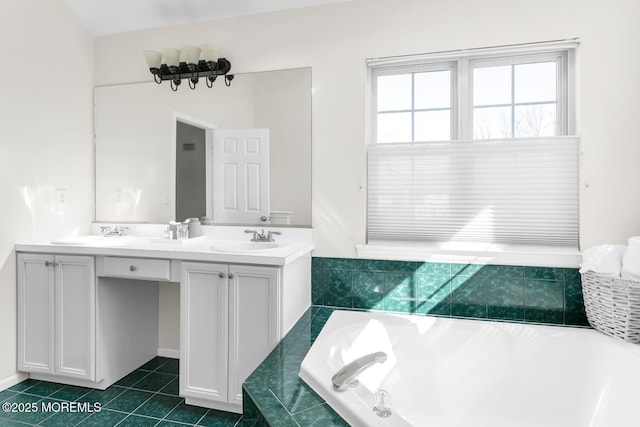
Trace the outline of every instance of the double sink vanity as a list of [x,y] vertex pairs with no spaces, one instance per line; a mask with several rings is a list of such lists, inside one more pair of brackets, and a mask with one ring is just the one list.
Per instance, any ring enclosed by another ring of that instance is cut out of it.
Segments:
[[283,233],[271,242],[253,242],[245,232],[246,227],[205,227],[203,236],[178,241],[159,238],[163,225],[134,225],[126,236],[100,236],[100,224],[93,224],[92,235],[67,238],[45,243],[16,244],[18,272],[18,370],[29,373],[31,378],[100,389],[105,389],[158,354],[159,282],[175,282],[180,286],[180,394],[189,404],[242,413],[242,383],[269,353],[309,307],[311,300],[311,229],[299,228],[277,229]]

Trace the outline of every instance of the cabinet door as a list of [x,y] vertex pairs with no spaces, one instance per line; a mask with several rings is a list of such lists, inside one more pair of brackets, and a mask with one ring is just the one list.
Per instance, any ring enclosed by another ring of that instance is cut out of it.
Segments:
[[253,370],[262,362],[280,340],[280,316],[279,268],[273,267],[266,267],[234,265],[230,266],[229,273],[230,284],[229,309],[229,403],[238,404],[242,403],[242,384]]
[[95,380],[95,288],[94,257],[80,256],[55,256],[55,346],[56,350],[55,361],[55,373],[64,376],[91,380]]
[[181,320],[180,391],[181,396],[205,399],[227,403],[228,329],[228,291],[227,278],[228,270],[227,265],[183,262],[182,266],[181,291]]
[[18,298],[18,369],[21,371],[53,374],[54,364],[54,315],[54,256],[39,254],[18,254],[17,258]]

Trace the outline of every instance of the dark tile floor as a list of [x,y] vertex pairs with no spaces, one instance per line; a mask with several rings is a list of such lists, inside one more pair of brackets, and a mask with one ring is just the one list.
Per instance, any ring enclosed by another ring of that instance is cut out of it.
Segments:
[[[84,427],[135,426],[183,427],[188,426],[230,427],[242,425],[241,415],[188,405],[184,401],[178,394],[178,359],[156,357],[144,365],[104,391],[28,379],[6,390],[0,392],[0,401],[2,405],[0,412],[0,426],[80,426]],[[100,411],[94,410],[99,406]]]

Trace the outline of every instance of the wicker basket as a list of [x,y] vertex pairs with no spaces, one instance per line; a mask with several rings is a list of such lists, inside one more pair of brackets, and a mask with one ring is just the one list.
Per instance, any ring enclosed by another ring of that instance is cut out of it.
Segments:
[[640,343],[640,282],[623,279],[604,275],[590,271],[582,273],[582,287],[587,318],[592,327],[604,334],[634,343]]

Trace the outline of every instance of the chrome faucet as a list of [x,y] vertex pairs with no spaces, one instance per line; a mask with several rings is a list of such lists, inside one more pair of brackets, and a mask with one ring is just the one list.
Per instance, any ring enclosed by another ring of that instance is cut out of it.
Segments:
[[387,359],[387,354],[383,352],[376,352],[361,357],[344,366],[333,375],[332,380],[334,388],[339,391],[343,391],[348,387],[352,387],[358,385],[358,381],[357,378],[360,373],[376,363],[384,363]]
[[276,231],[269,231],[265,234],[264,228],[260,233],[256,230],[244,230],[245,233],[253,234],[251,241],[254,242],[273,242],[275,241],[273,237],[275,235],[280,235],[283,233]]
[[128,230],[128,227],[120,226],[116,225],[112,229],[111,226],[102,226],[100,229],[104,237],[108,237],[115,236],[121,237],[126,236],[126,230]]

